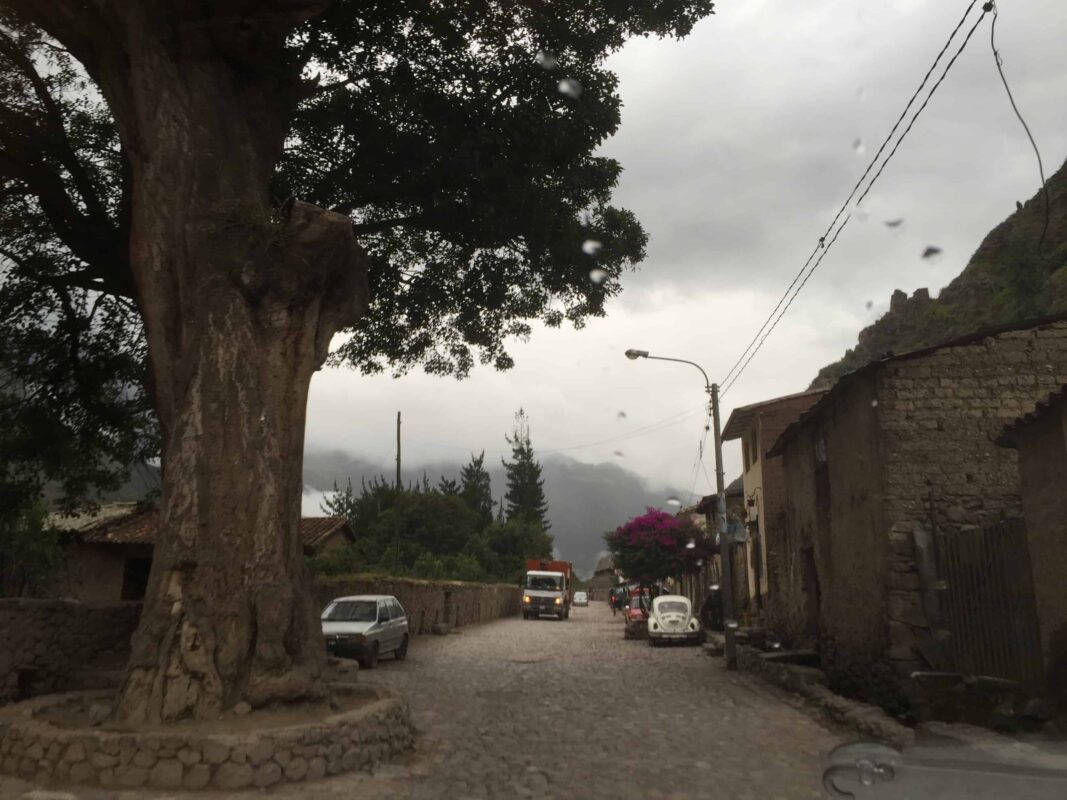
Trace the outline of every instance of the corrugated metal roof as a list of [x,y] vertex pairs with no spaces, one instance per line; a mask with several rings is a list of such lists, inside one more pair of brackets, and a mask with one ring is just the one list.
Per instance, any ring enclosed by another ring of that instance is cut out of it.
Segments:
[[[155,508],[142,506],[134,503],[104,505],[98,514],[72,518],[59,518],[54,522],[57,528],[73,533],[82,541],[89,544],[150,545],[154,543],[158,526],[158,512]],[[348,540],[355,540],[344,516],[329,517],[310,517],[301,519],[301,538],[304,547],[314,549],[338,531],[342,531]],[[66,521],[72,519],[76,522],[73,526]]]

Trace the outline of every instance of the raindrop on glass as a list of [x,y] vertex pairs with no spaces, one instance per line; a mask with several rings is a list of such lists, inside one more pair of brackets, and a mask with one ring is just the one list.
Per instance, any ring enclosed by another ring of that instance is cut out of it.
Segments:
[[941,248],[932,245],[925,248],[922,254],[922,259],[934,259],[939,256],[942,252]]
[[617,412],[617,418],[620,419],[626,419],[627,415],[625,411],[621,410]]
[[618,457],[624,457],[624,453],[622,451],[616,450],[615,452],[614,450],[614,455]]
[[578,98],[582,92],[582,87],[579,81],[573,78],[564,78],[558,82],[558,91],[565,96],[574,99]]
[[555,55],[548,51],[540,50],[536,56],[536,63],[543,68],[550,71],[556,69],[558,66],[558,60]]
[[865,223],[869,220],[870,214],[865,208],[857,207],[853,210],[852,215],[857,221]]
[[872,309],[873,305],[873,301],[869,300],[868,300],[865,305],[866,305],[866,309],[868,310]]
[[583,242],[582,246],[582,250],[586,255],[593,256],[598,255],[602,248],[601,242],[593,239],[588,239]]
[[667,504],[673,506],[677,507],[681,505],[681,502],[679,498],[675,496],[671,496],[666,499]]
[[899,228],[903,223],[903,219],[894,219],[885,221],[885,225],[890,228]]
[[875,399],[871,401],[871,407],[877,407],[878,405],[878,401],[879,400]]
[[852,146],[857,155],[864,155],[866,152],[866,147],[862,139],[858,138],[853,141]]
[[865,102],[867,98],[866,88],[862,86],[857,89],[856,95],[859,102]]
[[608,276],[608,272],[601,268],[593,268],[589,274],[590,280],[595,284],[599,285],[604,283]]
[[685,545],[686,549],[695,549],[696,545],[695,539],[691,539]]

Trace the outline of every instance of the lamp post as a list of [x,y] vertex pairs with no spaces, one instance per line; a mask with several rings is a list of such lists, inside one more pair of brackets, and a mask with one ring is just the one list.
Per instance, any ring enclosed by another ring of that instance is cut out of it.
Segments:
[[719,406],[719,386],[711,383],[706,372],[700,365],[688,360],[675,358],[652,356],[647,350],[629,349],[624,352],[628,359],[635,360],[641,358],[687,364],[699,370],[704,380],[705,390],[709,396],[713,416],[717,502],[714,527],[720,547],[722,563],[722,571],[725,650],[726,666],[728,670],[737,670],[736,648],[734,636],[737,624],[734,618],[732,576],[732,543],[728,539],[726,517]]

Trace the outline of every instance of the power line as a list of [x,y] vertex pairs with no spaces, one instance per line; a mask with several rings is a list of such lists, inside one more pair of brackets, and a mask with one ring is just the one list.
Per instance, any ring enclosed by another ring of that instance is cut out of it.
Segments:
[[998,10],[995,3],[991,3],[993,16],[991,27],[990,43],[996,66],[1014,112],[1024,129],[1034,150],[1037,159],[1044,199],[1044,207],[1045,215],[1043,228],[1038,245],[1040,250],[1043,246],[1050,220],[1050,200],[1040,152],[1028,125],[1018,109],[1002,68],[1002,60],[999,52],[995,44],[995,28],[998,17]]
[[710,409],[707,411],[704,419],[702,436],[698,444],[698,449],[691,473],[689,496],[690,503],[695,497],[695,488],[700,469],[703,467],[703,460],[704,448],[706,444],[710,427],[711,415]]
[[851,218],[851,215],[845,217],[826,246],[786,305],[767,331],[757,346],[751,353],[748,358],[730,381],[720,392],[720,400],[741,375],[761,348],[766,340],[791,306],[793,302],[836,241],[839,235]]
[[809,256],[751,341],[725,376],[720,383],[725,384],[730,378],[771,321],[817,253],[864,181],[868,176],[925,86],[956,35],[963,25],[977,1],[972,0],[965,11],[896,121],[844,202]]
[[[982,13],[969,30],[964,40],[957,51],[949,61],[941,75],[931,88],[925,99],[912,116],[904,130],[867,186],[856,202],[857,207],[861,204],[882,174],[885,168],[893,157],[921,114],[925,109],[936,92],[945,79],[948,73],[967,45],[978,27],[992,6],[992,3],[986,3],[983,7]],[[834,233],[832,238],[823,250],[819,257],[808,271],[803,280],[793,293],[788,302],[771,324],[750,354],[740,369],[735,372],[728,382],[724,381],[725,385],[720,396],[725,395],[726,391],[733,385],[772,332],[816,269],[821,263],[823,259],[849,220],[851,215],[848,215]],[[972,0],[966,11],[962,20],[953,31],[938,57],[920,86],[920,91],[931,73],[966,18],[977,0]],[[829,230],[820,238],[818,247],[822,247]],[[855,188],[841,210],[847,206],[856,190]],[[905,110],[905,114],[914,101],[914,94]],[[884,150],[885,142],[879,149],[878,156]],[[840,217],[841,211],[839,211],[835,221]],[[899,124],[899,119],[897,125],[893,125],[895,131]],[[790,287],[796,284],[796,277]],[[768,323],[766,321],[763,326],[765,329]],[[873,160],[867,171],[873,166]],[[809,256],[807,264],[811,261],[811,256]],[[892,137],[892,131],[887,140]],[[751,343],[746,352],[752,347]],[[774,317],[773,311],[770,317]],[[761,335],[757,332],[757,338]],[[859,183],[863,181],[862,176]],[[779,301],[779,308],[782,302]],[[771,318],[767,318],[769,323]]]
[[540,453],[562,452],[586,448],[623,441],[671,427],[692,418],[697,412],[696,408],[685,411],[679,412],[657,422],[652,423],[624,434],[591,442],[563,447],[538,449]]

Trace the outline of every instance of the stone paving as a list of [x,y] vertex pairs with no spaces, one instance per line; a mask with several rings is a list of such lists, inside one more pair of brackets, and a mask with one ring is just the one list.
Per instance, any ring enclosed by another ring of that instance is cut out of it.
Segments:
[[[362,671],[358,680],[398,689],[410,698],[419,735],[417,751],[400,762],[381,766],[374,775],[353,775],[271,790],[272,797],[329,800],[333,798],[610,798],[614,800],[708,798],[766,800],[822,797],[820,778],[826,752],[849,736],[841,730],[831,730],[799,706],[798,700],[747,675],[725,672],[721,659],[710,659],[698,648],[651,648],[643,641],[623,641],[621,616],[613,617],[603,602],[575,610],[568,621],[509,619],[468,628],[447,637],[418,637],[405,662],[382,661],[374,671]],[[11,779],[0,779],[0,800],[62,800],[53,789],[47,793]],[[60,790],[68,799],[96,800],[174,797],[177,793]],[[187,797],[220,798],[222,793],[201,793]]]

